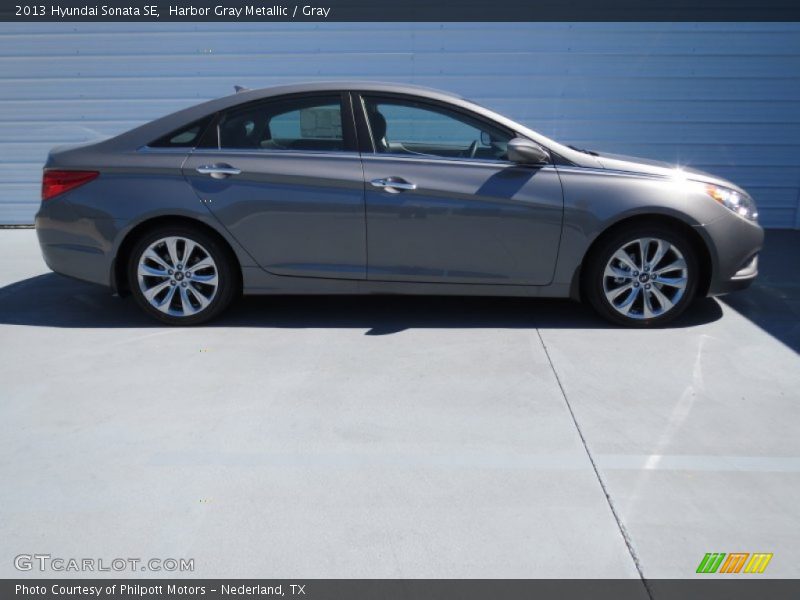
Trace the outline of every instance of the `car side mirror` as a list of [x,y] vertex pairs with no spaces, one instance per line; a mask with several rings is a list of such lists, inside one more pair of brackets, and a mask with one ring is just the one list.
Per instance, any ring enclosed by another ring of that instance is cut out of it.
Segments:
[[508,142],[507,151],[508,159],[512,162],[525,165],[535,165],[546,164],[550,162],[549,152],[538,144],[530,140],[520,137],[516,137]]

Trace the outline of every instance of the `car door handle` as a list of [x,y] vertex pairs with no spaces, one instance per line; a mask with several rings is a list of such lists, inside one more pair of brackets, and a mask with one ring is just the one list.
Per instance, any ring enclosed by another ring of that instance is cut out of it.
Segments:
[[401,178],[390,177],[388,178],[382,178],[374,179],[370,182],[372,186],[384,189],[386,191],[392,193],[400,193],[401,191],[414,190],[417,188],[416,184],[406,181]]
[[218,179],[222,179],[232,175],[240,175],[241,170],[226,164],[219,164],[217,165],[205,165],[197,167],[196,170],[199,174],[209,175],[213,178]]

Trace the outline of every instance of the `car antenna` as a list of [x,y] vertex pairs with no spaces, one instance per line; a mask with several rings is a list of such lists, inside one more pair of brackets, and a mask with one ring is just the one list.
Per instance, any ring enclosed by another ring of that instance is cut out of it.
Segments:
[[246,87],[238,85],[234,85],[234,87],[235,93],[239,93],[247,91],[248,91],[251,89]]

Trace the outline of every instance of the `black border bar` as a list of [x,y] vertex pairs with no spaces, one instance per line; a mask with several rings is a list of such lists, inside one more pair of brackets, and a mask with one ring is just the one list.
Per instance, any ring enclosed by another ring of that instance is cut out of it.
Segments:
[[[545,22],[549,21],[568,22],[588,21],[601,22],[713,22],[775,22],[800,21],[800,2],[796,0],[489,0],[278,0],[262,3],[252,0],[37,0],[0,0],[0,21],[23,22],[87,21],[92,22],[115,21],[194,22],[213,21],[250,22],[279,21],[326,22],[505,22],[512,21]],[[103,6],[116,9],[132,8],[130,15],[103,14]],[[327,9],[327,13],[302,14],[305,6]],[[215,12],[216,7],[243,10],[239,15]],[[246,7],[262,8],[262,13],[246,14]],[[170,7],[185,8],[188,12],[170,14]],[[73,15],[68,9],[81,9]],[[156,7],[155,14],[145,7]],[[190,6],[199,12],[192,15]],[[16,8],[28,6],[27,11]]]
[[[505,580],[346,579],[246,580],[200,579],[8,579],[0,581],[0,596],[3,600],[20,599],[85,600],[89,598],[103,600],[200,600],[289,598],[297,600],[557,600],[787,600],[800,597],[800,580],[766,579],[748,575],[725,578],[712,575],[707,578],[680,580],[646,580],[633,579],[575,580],[553,580],[531,579]],[[101,590],[99,595],[92,591]]]

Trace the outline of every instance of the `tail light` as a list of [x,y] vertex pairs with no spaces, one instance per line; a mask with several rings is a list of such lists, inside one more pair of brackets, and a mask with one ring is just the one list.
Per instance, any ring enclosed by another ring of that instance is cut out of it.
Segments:
[[42,190],[42,200],[48,200],[58,195],[87,183],[93,180],[100,175],[97,171],[52,170],[51,170],[45,170],[43,173]]

